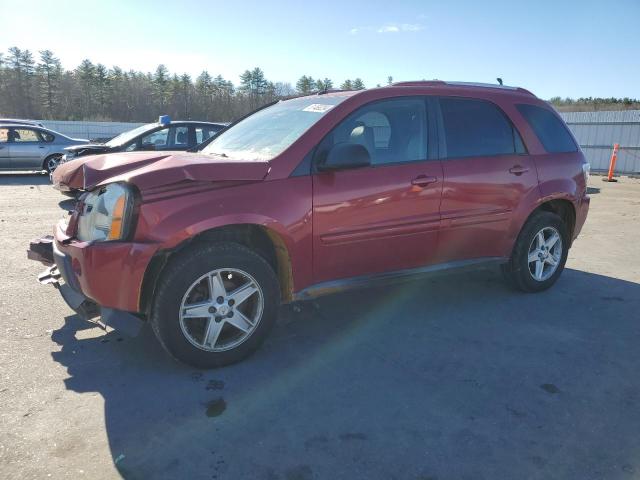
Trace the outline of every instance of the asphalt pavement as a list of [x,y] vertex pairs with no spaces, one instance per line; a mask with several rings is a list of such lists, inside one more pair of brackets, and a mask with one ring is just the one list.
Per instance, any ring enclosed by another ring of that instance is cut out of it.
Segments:
[[70,202],[50,187],[47,178],[35,175],[4,175],[0,179],[0,477],[8,479],[77,478],[300,479],[640,479],[640,347],[640,181],[626,178],[613,185],[592,176],[592,206],[588,221],[570,253],[566,271],[552,290],[539,294],[522,294],[507,288],[496,269],[451,275],[389,287],[330,296],[296,309],[285,307],[271,336],[257,353],[238,365],[204,372],[176,363],[165,354],[147,327],[136,339],[104,331],[76,317],[52,287],[38,284],[35,277],[44,267],[25,258],[29,239],[48,233]]

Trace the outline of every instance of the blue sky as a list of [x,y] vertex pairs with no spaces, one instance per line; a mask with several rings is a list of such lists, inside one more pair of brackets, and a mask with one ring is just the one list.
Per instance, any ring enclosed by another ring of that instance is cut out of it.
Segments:
[[28,8],[20,8],[11,0],[1,0],[0,52],[14,45],[35,51],[47,48],[53,50],[67,68],[74,68],[82,59],[152,72],[162,62],[173,72],[196,75],[204,69],[238,83],[240,72],[260,65],[269,80],[294,83],[302,74],[333,79],[337,85],[347,78],[361,77],[367,86],[384,83],[389,74],[396,80],[432,79],[492,82],[500,75],[506,84],[524,86],[543,98],[554,96],[593,96],[640,97],[640,0],[580,1],[412,1],[357,1],[340,2],[268,1],[136,1],[104,0],[100,2],[50,1],[30,0]]

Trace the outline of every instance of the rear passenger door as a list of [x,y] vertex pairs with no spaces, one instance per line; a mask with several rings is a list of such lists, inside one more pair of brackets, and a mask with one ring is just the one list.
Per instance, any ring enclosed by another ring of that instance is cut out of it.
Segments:
[[503,111],[494,103],[484,100],[460,97],[440,97],[439,102],[439,145],[444,177],[441,211],[442,220],[438,250],[438,262],[448,262],[485,257],[499,257],[510,255],[508,249],[512,242],[506,236],[515,211],[522,200],[536,190],[538,185],[536,166],[527,154],[518,131]]

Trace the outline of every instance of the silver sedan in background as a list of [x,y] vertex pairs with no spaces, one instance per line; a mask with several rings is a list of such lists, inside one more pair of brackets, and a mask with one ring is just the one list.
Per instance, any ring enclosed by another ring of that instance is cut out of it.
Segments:
[[66,147],[88,143],[87,139],[74,139],[48,129],[29,124],[22,125],[10,123],[0,123],[0,171],[16,171],[20,170],[53,172],[58,165]]

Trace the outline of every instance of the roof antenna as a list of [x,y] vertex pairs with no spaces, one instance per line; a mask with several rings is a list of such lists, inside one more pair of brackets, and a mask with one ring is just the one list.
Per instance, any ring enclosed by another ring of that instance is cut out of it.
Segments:
[[503,84],[503,82],[502,78],[499,77],[495,80],[497,80],[500,86],[504,85]]

